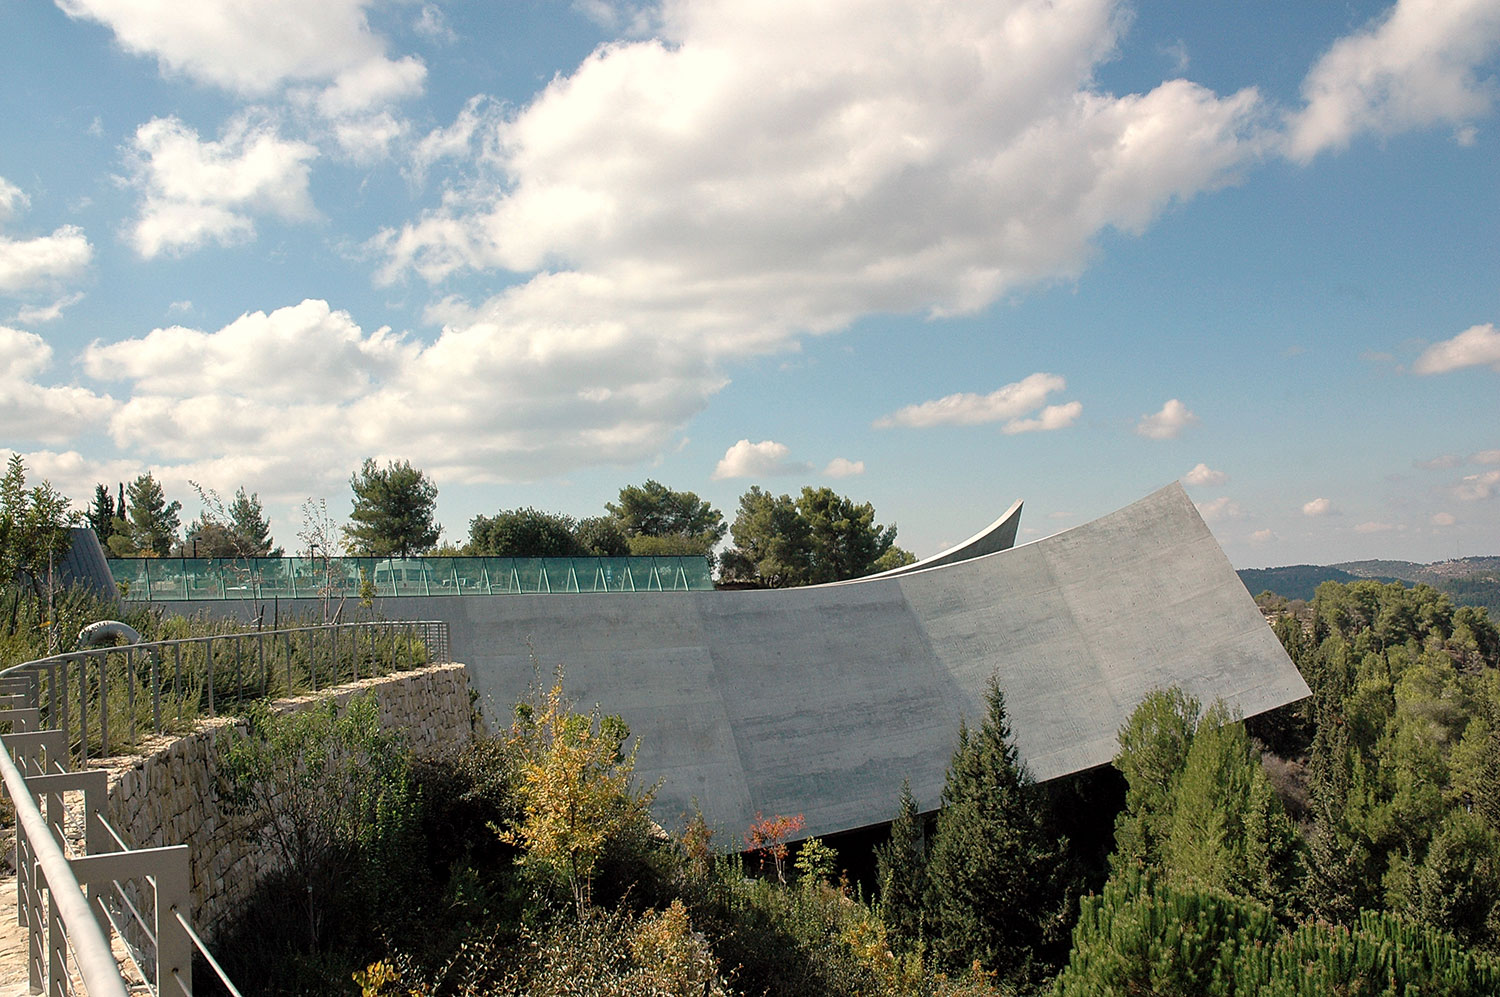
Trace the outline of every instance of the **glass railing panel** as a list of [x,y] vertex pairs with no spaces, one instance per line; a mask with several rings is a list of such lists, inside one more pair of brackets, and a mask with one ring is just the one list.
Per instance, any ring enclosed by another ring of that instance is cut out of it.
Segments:
[[547,558],[542,560],[542,569],[546,575],[548,584],[546,590],[555,593],[579,592],[579,584],[575,575],[571,558]]
[[547,579],[542,568],[541,559],[535,558],[511,558],[513,573],[513,584],[517,584],[515,591],[520,594],[535,593],[543,593],[548,591]]
[[605,557],[595,559],[603,576],[601,591],[618,592],[626,592],[631,591],[631,580],[628,557]]
[[367,582],[377,596],[481,595],[527,593],[581,593],[712,590],[713,584],[707,560],[696,557],[562,558],[418,557],[406,558],[166,558],[110,559],[110,570],[128,599],[137,600],[358,597]]
[[457,582],[457,590],[459,594],[470,595],[490,595],[490,586],[488,564],[491,559],[479,557],[453,558],[453,567]]
[[679,566],[684,577],[686,589],[694,591],[713,590],[713,583],[711,569],[706,557],[679,558]]

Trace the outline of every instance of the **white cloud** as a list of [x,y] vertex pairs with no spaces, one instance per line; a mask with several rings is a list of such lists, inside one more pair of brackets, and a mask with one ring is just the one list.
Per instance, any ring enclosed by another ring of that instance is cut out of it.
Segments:
[[1068,427],[1074,423],[1082,411],[1082,404],[1076,400],[1065,404],[1046,406],[1036,418],[1008,420],[1002,427],[1002,432],[1008,435],[1037,431],[1049,431]]
[[501,120],[499,106],[487,96],[479,95],[469,99],[456,117],[452,125],[435,129],[416,142],[411,153],[411,173],[418,184],[423,183],[428,170],[440,160],[469,157],[475,136],[482,130],[487,134],[493,134]]
[[1500,469],[1466,476],[1454,488],[1455,497],[1463,501],[1475,501],[1488,499],[1500,492]]
[[724,456],[718,463],[712,475],[713,480],[741,478],[782,476],[807,473],[812,469],[810,464],[788,460],[789,448],[783,444],[773,441],[752,442],[747,439],[742,439],[728,448]]
[[1137,434],[1150,439],[1175,439],[1187,428],[1199,423],[1199,417],[1189,410],[1180,400],[1174,398],[1167,401],[1158,413],[1143,416],[1135,428]]
[[[195,0],[187,6],[173,0],[56,0],[69,17],[98,21],[111,29],[122,48],[134,54],[156,58],[165,73],[183,75],[245,97],[266,97],[289,83],[331,83],[332,100],[346,106],[362,100],[376,101],[410,93],[411,80],[421,63],[412,57],[392,61],[385,54],[385,41],[371,31],[365,12],[372,0],[320,0],[315,4],[296,0]],[[404,80],[406,88],[393,90],[392,78]]]
[[1259,546],[1279,539],[1278,535],[1274,533],[1271,529],[1267,528],[1251,533],[1248,540],[1253,544]]
[[193,250],[213,241],[226,246],[253,238],[255,229],[252,213],[267,213],[295,222],[316,216],[309,192],[309,162],[317,156],[317,150],[307,143],[281,138],[274,126],[243,115],[228,122],[219,141],[202,141],[196,132],[174,117],[154,119],[138,128],[131,147],[132,185],[141,193],[140,216],[130,231],[130,242],[147,259],[163,252]]
[[422,94],[427,68],[418,58],[408,56],[396,61],[373,60],[354,65],[338,74],[333,83],[316,97],[318,110],[325,116],[332,119],[358,113],[374,106],[383,105]]
[[[802,335],[840,331],[862,315],[887,312],[973,313],[1018,288],[1081,271],[1102,231],[1140,231],[1169,204],[1225,184],[1260,153],[1260,100],[1253,90],[1222,97],[1182,79],[1122,97],[1100,91],[1094,68],[1113,57],[1122,21],[1112,0],[914,5],[894,0],[796,7],[710,0],[665,6],[660,38],[609,43],[513,113],[462,120],[430,136],[412,168],[458,154],[467,184],[450,189],[440,206],[373,239],[385,282],[416,276],[435,284],[464,270],[520,275],[521,282],[487,305],[525,325],[554,324],[560,337],[604,321],[640,350],[669,349],[687,363],[681,396],[701,405],[702,374],[734,358],[790,348]],[[1030,420],[1021,412],[1013,431],[1061,426],[1073,415],[1066,405]]]
[[1405,526],[1375,521],[1367,521],[1353,526],[1355,533],[1366,534],[1382,533],[1405,530]]
[[1413,368],[1417,374],[1444,373],[1468,367],[1487,365],[1500,372],[1500,332],[1492,322],[1482,325],[1474,325],[1451,339],[1436,343],[1426,349],[1416,361]]
[[458,36],[448,25],[440,7],[432,3],[424,3],[412,25],[413,30],[418,34],[433,41],[443,43],[451,43],[458,40]]
[[52,366],[52,349],[37,334],[0,326],[0,391],[0,436],[10,441],[33,440],[48,443],[65,442],[82,432],[98,427],[115,407],[114,400],[78,386],[45,386],[35,383],[36,376]]
[[14,239],[0,235],[0,293],[12,294],[76,278],[84,272],[92,259],[93,249],[81,228],[71,225],[58,227],[51,235],[27,239]]
[[29,198],[17,187],[0,176],[0,223],[8,221],[29,205]]
[[[1041,407],[1052,392],[1065,390],[1066,382],[1061,376],[1045,373],[1033,373],[1021,381],[1009,384],[989,394],[957,393],[938,399],[907,406],[874,422],[876,429],[898,426],[924,428],[941,425],[974,425],[1004,420],[1015,420]],[[1077,414],[1074,410],[1070,419],[1065,412],[1052,415],[1051,420],[1067,426]],[[1081,404],[1074,402],[1074,406],[1081,410]],[[1061,428],[1055,425],[1044,428]]]
[[1287,152],[1295,160],[1306,162],[1324,150],[1345,148],[1355,136],[1367,132],[1383,135],[1443,123],[1460,125],[1489,111],[1495,90],[1491,81],[1481,78],[1481,69],[1500,45],[1500,7],[1491,0],[1400,0],[1385,14],[1360,31],[1338,40],[1309,71],[1302,88],[1305,106],[1288,121]]
[[1319,497],[1304,503],[1302,507],[1303,515],[1309,517],[1320,517],[1335,514],[1336,511],[1331,500],[1324,497]]
[[1224,472],[1211,469],[1204,463],[1199,463],[1184,476],[1182,480],[1188,485],[1197,486],[1219,485],[1229,481],[1229,475]]
[[1449,513],[1445,512],[1435,513],[1431,518],[1431,522],[1434,526],[1443,527],[1447,527],[1455,525],[1456,521],[1456,517]]
[[243,481],[213,476],[256,464],[265,468],[265,493],[313,495],[338,487],[364,456],[381,453],[415,458],[441,483],[533,480],[581,466],[647,460],[669,446],[678,429],[726,382],[713,368],[665,343],[641,343],[604,318],[587,327],[517,317],[503,297],[448,327],[431,345],[414,344],[384,328],[367,333],[350,316],[314,299],[267,313],[251,313],[214,332],[173,326],[117,343],[96,343],[84,352],[81,365],[90,377],[129,383],[128,398],[108,420],[115,444],[150,456],[164,469],[197,468],[204,485],[230,491]]
[[34,325],[56,321],[61,317],[64,310],[81,301],[84,296],[81,291],[57,299],[48,305],[34,305],[21,307],[17,313],[16,320],[25,325]]
[[1210,523],[1218,521],[1240,519],[1245,515],[1242,507],[1228,496],[1222,496],[1213,500],[1202,503],[1195,503],[1200,514],[1205,521]]
[[1445,454],[1428,460],[1414,461],[1414,466],[1419,469],[1428,470],[1436,470],[1449,469],[1462,465],[1465,457],[1455,454]]
[[[52,286],[77,277],[85,271],[92,259],[93,250],[82,229],[72,225],[59,226],[51,235],[31,238],[14,238],[0,234],[0,294],[18,294]],[[18,188],[0,176],[0,223],[8,223],[29,205],[29,198]]]
[[217,332],[208,333],[179,326],[156,329],[141,338],[90,346],[81,357],[85,371],[97,380],[134,382],[136,400],[148,397],[187,398],[202,395],[235,395],[270,401],[304,402],[308,400],[340,402],[362,397],[415,359],[418,351],[384,327],[367,336],[345,312],[331,310],[325,301],[311,300],[269,313],[246,313]]
[[332,126],[335,139],[344,153],[358,163],[367,164],[385,156],[394,142],[406,135],[409,125],[387,112],[379,112],[338,121]]
[[841,457],[833,459],[823,471],[824,475],[831,478],[842,478],[861,475],[865,472],[865,463],[861,461],[854,461]]
[[1473,455],[1472,459],[1475,463],[1488,465],[1489,464],[1500,464],[1500,449],[1493,449],[1479,452]]

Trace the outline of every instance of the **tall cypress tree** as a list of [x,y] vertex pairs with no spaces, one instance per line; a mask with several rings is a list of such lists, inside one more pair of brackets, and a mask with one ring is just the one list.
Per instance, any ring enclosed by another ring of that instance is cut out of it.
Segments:
[[893,948],[902,953],[915,950],[923,935],[923,901],[926,885],[926,861],[920,815],[908,781],[904,781],[898,803],[898,812],[891,826],[889,842],[875,848],[879,889],[879,915],[887,930]]
[[1067,861],[1066,840],[1050,837],[1044,799],[1014,747],[1002,693],[993,677],[986,688],[987,715],[976,730],[961,722],[957,748],[950,763],[928,865],[927,921],[932,950],[941,967],[958,972],[976,962],[1016,985],[1036,979],[1049,963],[1064,956],[1067,924],[1076,886]]

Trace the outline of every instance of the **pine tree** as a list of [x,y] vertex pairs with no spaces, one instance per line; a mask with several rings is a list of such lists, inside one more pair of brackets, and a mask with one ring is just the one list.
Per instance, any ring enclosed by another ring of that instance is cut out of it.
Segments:
[[359,555],[404,557],[429,551],[437,542],[442,529],[434,522],[437,487],[408,461],[391,462],[381,469],[373,459],[366,459],[359,472],[350,477],[354,497],[349,526],[344,529],[352,552]]
[[1470,947],[1490,940],[1488,925],[1500,900],[1500,836],[1488,828],[1481,816],[1457,809],[1450,814],[1432,840],[1417,876],[1417,902],[1414,914],[1424,923],[1453,934]]
[[976,962],[1014,984],[1034,980],[1056,954],[1051,947],[1064,939],[1074,883],[1066,859],[1066,841],[1049,837],[1042,797],[1013,744],[1002,692],[992,677],[986,691],[987,714],[977,731],[961,722],[957,748],[950,763],[928,865],[927,924],[932,950],[940,965],[956,972]]
[[282,549],[275,546],[257,493],[247,494],[242,485],[236,492],[234,500],[227,509],[229,531],[234,539],[237,555],[243,557],[281,557]]
[[898,803],[897,815],[891,825],[889,842],[875,848],[879,889],[879,914],[888,931],[893,950],[903,953],[915,950],[923,938],[923,900],[926,884],[926,858],[924,853],[923,830],[916,800],[911,793],[909,781],[904,781]]
[[1192,744],[1201,704],[1177,687],[1149,692],[1118,733],[1120,749],[1112,764],[1127,779],[1126,808],[1116,817],[1115,850],[1110,863],[1114,872],[1133,867],[1150,867],[1159,863],[1161,845],[1166,836],[1176,790]]
[[180,522],[178,515],[182,504],[178,501],[167,502],[162,488],[149,472],[138,477],[128,488],[129,505],[128,518],[124,521],[131,545],[140,553],[150,552],[157,557],[167,556],[176,540]]

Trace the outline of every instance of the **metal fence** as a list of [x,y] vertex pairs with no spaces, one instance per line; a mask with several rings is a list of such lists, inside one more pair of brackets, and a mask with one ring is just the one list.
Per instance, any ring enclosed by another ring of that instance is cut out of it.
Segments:
[[[345,624],[214,636],[78,651],[23,663],[0,672],[0,722],[11,728],[0,736],[0,774],[16,808],[17,921],[25,930],[30,991],[55,997],[76,992],[124,997],[130,990],[110,943],[117,938],[136,975],[156,994],[192,994],[195,951],[230,994],[239,995],[190,924],[189,847],[132,848],[107,821],[107,772],[72,768],[87,761],[92,744],[105,754],[125,738],[110,739],[111,703],[128,703],[131,741],[138,721],[159,735],[172,728],[171,706],[184,707],[183,687],[189,687],[210,716],[234,702],[263,697],[295,686],[299,675],[326,686],[364,677],[417,665],[450,661],[446,622],[418,621]],[[233,686],[215,695],[215,675],[236,675]],[[82,808],[66,806],[68,794],[82,794]]]

